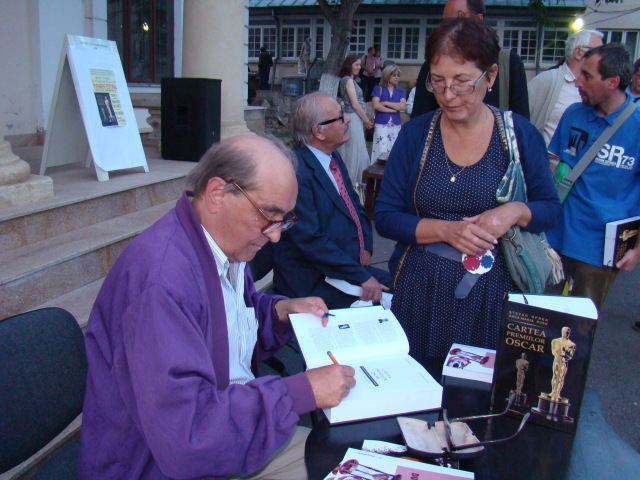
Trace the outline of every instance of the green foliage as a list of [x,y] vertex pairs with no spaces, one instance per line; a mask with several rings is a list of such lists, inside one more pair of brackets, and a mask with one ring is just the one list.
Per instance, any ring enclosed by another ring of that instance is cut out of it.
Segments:
[[533,20],[536,25],[540,25],[542,27],[554,27],[554,23],[549,17],[547,12],[547,8],[544,0],[530,0],[528,7],[533,13]]
[[[534,17],[533,19],[534,23],[543,27],[554,27],[554,23],[549,19],[547,12],[547,2],[552,2],[553,0],[530,0],[528,7],[533,13]],[[604,1],[604,4],[614,4],[623,3],[623,0],[595,0],[595,5],[600,6]],[[559,4],[561,0],[555,0],[555,3]]]

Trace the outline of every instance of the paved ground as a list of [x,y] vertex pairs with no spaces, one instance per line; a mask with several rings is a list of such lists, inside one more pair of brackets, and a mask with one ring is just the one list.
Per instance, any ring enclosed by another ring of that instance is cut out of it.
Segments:
[[616,281],[600,315],[600,324],[597,331],[587,381],[587,385],[597,391],[601,398],[603,413],[611,427],[629,443],[636,451],[640,450],[640,333],[630,329],[633,322],[640,319],[640,267],[631,273],[621,272]]
[[[613,288],[601,313],[600,324],[596,334],[586,386],[593,388],[600,396],[604,416],[609,424],[627,443],[640,453],[640,333],[632,330],[631,326],[635,320],[640,320],[640,267],[631,273],[621,272]],[[372,260],[380,268],[387,269],[386,262],[390,256],[395,243],[376,234],[374,238],[374,254]]]

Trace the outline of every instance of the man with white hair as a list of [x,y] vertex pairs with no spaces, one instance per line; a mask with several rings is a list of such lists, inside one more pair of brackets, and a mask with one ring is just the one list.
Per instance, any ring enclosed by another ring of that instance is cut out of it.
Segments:
[[[274,291],[279,294],[296,297],[298,292],[308,292],[304,296],[311,295],[322,298],[330,309],[347,308],[358,300],[379,303],[383,294],[392,283],[389,273],[372,266],[373,238],[371,223],[352,185],[345,165],[337,149],[349,139],[348,125],[351,119],[333,98],[322,92],[314,92],[299,98],[293,109],[292,122],[294,139],[297,145],[293,149],[298,161],[296,173],[299,188],[295,208],[298,221],[295,228],[283,233],[280,244],[274,244]],[[326,277],[345,281],[363,288],[359,296],[348,295],[325,281]]]
[[528,84],[530,115],[530,120],[538,129],[542,133],[546,143],[548,145],[565,110],[569,105],[582,101],[575,83],[585,53],[592,48],[602,45],[602,33],[594,30],[581,30],[569,36],[565,45],[565,62],[557,68],[542,72],[531,80]]

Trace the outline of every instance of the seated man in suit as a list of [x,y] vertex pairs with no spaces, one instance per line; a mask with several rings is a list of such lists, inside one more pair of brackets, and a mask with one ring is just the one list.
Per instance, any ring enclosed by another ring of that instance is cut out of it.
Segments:
[[294,150],[298,160],[297,175],[299,189],[295,211],[298,218],[296,228],[284,232],[280,242],[274,245],[274,290],[279,293],[296,296],[303,292],[323,298],[328,307],[333,309],[348,307],[359,298],[345,294],[324,281],[326,277],[344,280],[362,287],[361,300],[379,302],[383,291],[387,291],[391,281],[389,273],[370,266],[372,247],[372,230],[370,222],[358,197],[353,188],[343,161],[336,150],[349,139],[348,124],[350,120],[333,98],[321,92],[314,92],[299,99],[294,108],[293,119],[294,140],[298,143]]

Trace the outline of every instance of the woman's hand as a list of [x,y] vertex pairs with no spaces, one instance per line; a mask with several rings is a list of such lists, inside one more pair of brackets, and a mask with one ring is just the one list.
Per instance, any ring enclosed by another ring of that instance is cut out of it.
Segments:
[[374,127],[374,122],[370,119],[367,118],[366,122],[363,122],[364,128],[368,130]]
[[514,225],[525,227],[531,221],[531,211],[524,202],[510,202],[472,217],[463,218],[464,222],[473,224],[483,229],[495,238],[499,238],[503,235]]
[[480,254],[487,250],[492,250],[497,243],[497,237],[472,222],[464,221],[453,221],[444,223],[443,241],[447,243],[463,253],[474,255]]

